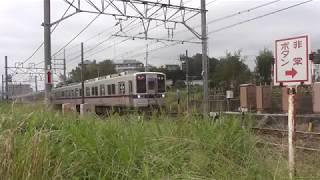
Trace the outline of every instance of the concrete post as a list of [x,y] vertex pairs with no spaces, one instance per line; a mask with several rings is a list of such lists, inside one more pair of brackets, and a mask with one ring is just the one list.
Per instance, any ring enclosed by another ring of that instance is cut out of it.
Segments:
[[76,107],[76,105],[71,103],[65,103],[63,104],[62,105],[62,113],[64,114],[68,112],[77,112]]
[[290,87],[286,90],[288,90],[288,154],[289,172],[289,176],[291,180],[293,180],[295,176],[295,155],[296,133],[296,128],[295,115],[296,117],[295,108],[295,104],[296,88],[294,87]]
[[95,113],[95,109],[94,105],[85,103],[86,104],[80,104],[80,116],[82,116],[82,117],[91,113]]

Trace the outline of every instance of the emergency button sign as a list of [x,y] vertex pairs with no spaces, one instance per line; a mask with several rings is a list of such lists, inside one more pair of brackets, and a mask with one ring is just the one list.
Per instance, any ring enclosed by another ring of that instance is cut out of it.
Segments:
[[276,84],[282,83],[284,85],[298,85],[302,82],[307,82],[310,80],[309,77],[308,51],[308,36],[301,36],[299,37],[290,38],[286,39],[276,40],[275,45],[275,78]]

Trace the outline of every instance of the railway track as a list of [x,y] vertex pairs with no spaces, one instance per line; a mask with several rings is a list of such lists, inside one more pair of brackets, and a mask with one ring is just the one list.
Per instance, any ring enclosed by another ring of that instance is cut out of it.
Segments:
[[[266,128],[252,127],[254,128],[251,128],[253,131],[261,133],[265,133],[269,134],[271,133],[283,135],[287,135],[288,133],[288,131],[284,129],[280,129]],[[296,131],[296,135],[298,136],[302,136],[315,137],[320,138],[320,132],[312,132],[300,131]]]
[[[264,128],[254,127],[253,126],[252,131],[255,133],[262,136],[263,141],[259,142],[261,144],[275,146],[287,147],[287,139],[288,131],[283,129]],[[299,150],[307,151],[320,152],[320,133],[318,132],[317,132],[296,131],[296,149],[301,149]]]

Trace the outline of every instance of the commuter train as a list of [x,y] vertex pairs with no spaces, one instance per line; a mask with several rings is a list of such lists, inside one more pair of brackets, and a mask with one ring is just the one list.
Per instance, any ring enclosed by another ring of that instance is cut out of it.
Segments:
[[[94,79],[86,80],[84,83],[84,99],[85,103],[92,104],[97,108],[112,107],[132,107],[137,108],[153,106],[163,106],[165,102],[164,100],[166,89],[166,78],[165,74],[158,72],[138,72],[130,74],[125,72],[123,73],[98,77]],[[51,95],[52,103],[59,106],[65,103],[70,103],[78,105],[82,104],[82,92],[81,83],[75,83],[59,87],[53,88]],[[41,92],[17,96],[12,98],[18,102],[29,103],[40,100],[39,98],[43,99],[45,93]]]
[[[164,106],[164,101],[166,89],[165,82],[166,79],[165,74],[157,72],[140,72],[129,74],[124,72],[124,73],[110,75],[99,77],[94,79],[86,80],[84,84],[84,99],[85,103],[92,104],[98,107],[139,107],[160,106]],[[55,88],[52,91],[52,100],[54,104],[60,105],[66,103],[81,104],[82,100],[82,92],[81,83],[77,83]]]

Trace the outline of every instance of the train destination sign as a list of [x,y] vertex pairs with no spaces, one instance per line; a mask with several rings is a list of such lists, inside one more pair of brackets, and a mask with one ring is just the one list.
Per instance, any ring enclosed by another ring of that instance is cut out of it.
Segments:
[[296,37],[284,39],[276,40],[275,43],[275,68],[274,72],[275,76],[275,84],[278,85],[282,82],[282,85],[298,85],[302,83],[308,83],[311,79],[310,67],[308,59],[308,36],[299,36],[301,37]]

